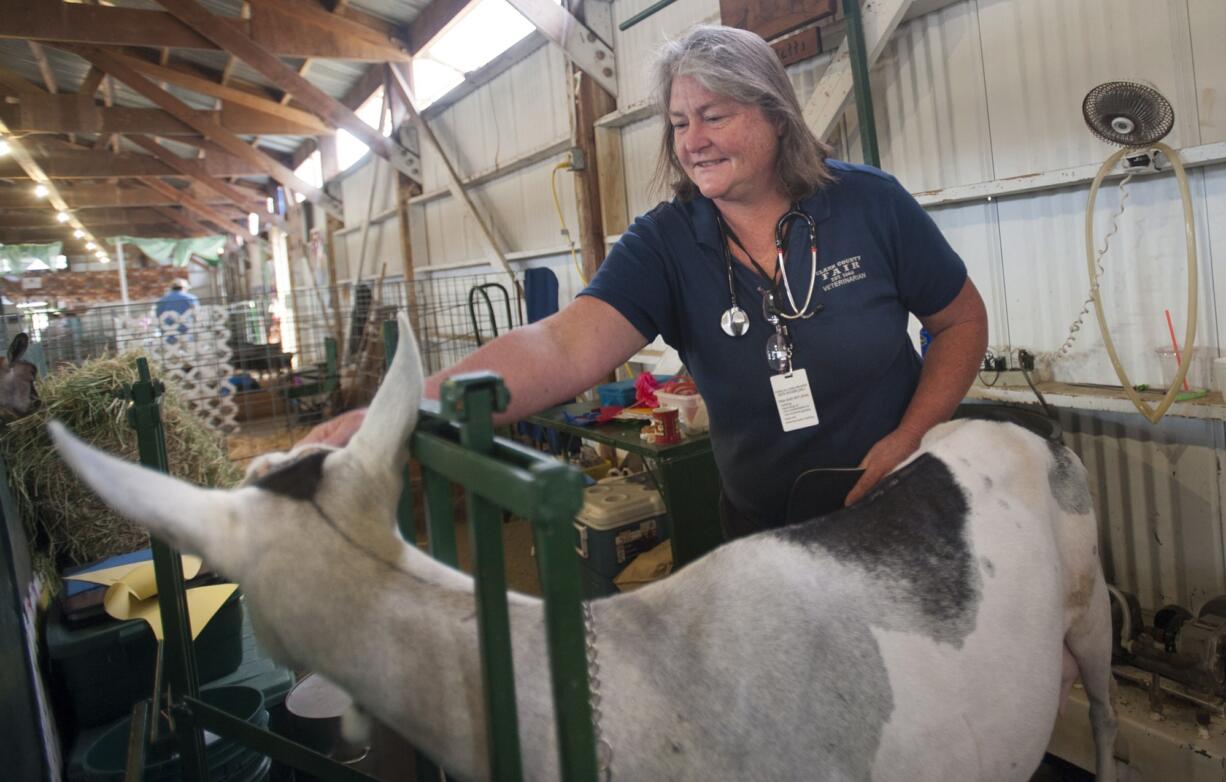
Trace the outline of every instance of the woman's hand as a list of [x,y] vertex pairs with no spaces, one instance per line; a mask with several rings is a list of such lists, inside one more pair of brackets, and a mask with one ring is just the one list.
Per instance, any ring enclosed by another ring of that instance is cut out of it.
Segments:
[[850,506],[861,499],[886,475],[914,452],[919,446],[922,435],[900,428],[878,441],[869,451],[859,465],[865,472],[846,497],[845,505]]
[[342,414],[316,426],[303,438],[295,445],[313,444],[329,445],[339,447],[344,447],[362,424],[368,408],[358,408]]

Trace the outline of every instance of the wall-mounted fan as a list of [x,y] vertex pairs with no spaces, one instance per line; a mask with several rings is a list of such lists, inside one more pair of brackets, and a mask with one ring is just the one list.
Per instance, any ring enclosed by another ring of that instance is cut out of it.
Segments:
[[[1112,81],[1094,87],[1084,98],[1082,109],[1087,126],[1099,139],[1122,147],[1103,163],[1091,185],[1085,220],[1085,247],[1091,286],[1090,295],[1109,357],[1126,394],[1141,413],[1152,423],[1157,423],[1173,403],[1188,371],[1194,346],[1197,317],[1197,265],[1192,203],[1186,174],[1177,152],[1160,141],[1173,129],[1174,112],[1170,103],[1151,85],[1133,81]],[[1160,161],[1164,159],[1174,169],[1179,185],[1184,213],[1188,284],[1187,316],[1181,362],[1173,382],[1156,408],[1150,406],[1137,392],[1119,360],[1103,309],[1099,286],[1102,270],[1101,261],[1117,228],[1127,200],[1126,184],[1138,172],[1163,170]],[[1093,215],[1098,192],[1104,178],[1124,160],[1127,175],[1121,182],[1120,202],[1101,250],[1096,252]],[[1080,324],[1080,318],[1060,353],[1066,352]]]

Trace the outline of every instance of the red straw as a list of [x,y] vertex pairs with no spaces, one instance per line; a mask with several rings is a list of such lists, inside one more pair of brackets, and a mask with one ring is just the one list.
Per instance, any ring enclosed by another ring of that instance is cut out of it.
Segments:
[[[1164,310],[1172,345],[1177,361],[1177,371],[1182,364],[1182,360],[1178,343],[1175,333],[1171,316],[1169,309]],[[1184,391],[1189,391],[1189,385],[1185,374],[1183,382],[1183,387]]]

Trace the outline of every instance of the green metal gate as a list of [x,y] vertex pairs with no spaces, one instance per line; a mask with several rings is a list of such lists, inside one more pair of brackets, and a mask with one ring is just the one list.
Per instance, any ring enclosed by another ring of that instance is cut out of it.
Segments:
[[[570,538],[571,523],[582,502],[582,477],[576,470],[495,435],[491,416],[506,407],[509,395],[498,376],[484,373],[455,377],[444,384],[438,412],[423,409],[410,449],[422,472],[430,554],[447,565],[457,566],[457,553],[451,494],[452,483],[464,489],[472,546],[491,778],[500,782],[518,782],[522,776],[502,540],[502,514],[505,510],[532,522],[545,610],[562,779],[568,782],[594,782],[597,776],[578,565]],[[249,724],[201,701],[189,633],[180,558],[169,546],[155,539],[152,544],[165,634],[165,701],[173,718],[185,778],[189,782],[207,780],[202,730],[234,739],[279,761],[329,781],[373,779],[299,744]],[[159,409],[160,384],[151,379],[146,361],[139,359],[139,381],[128,390],[130,419],[136,428],[141,464],[167,472],[166,453]],[[147,723],[162,692],[155,692],[153,702],[134,706],[126,780],[142,779]],[[406,467],[406,487],[398,507],[398,524],[406,541],[414,545],[415,529]],[[439,779],[440,770],[419,754],[419,779]],[[395,353],[396,323],[386,323],[384,336],[387,355]]]

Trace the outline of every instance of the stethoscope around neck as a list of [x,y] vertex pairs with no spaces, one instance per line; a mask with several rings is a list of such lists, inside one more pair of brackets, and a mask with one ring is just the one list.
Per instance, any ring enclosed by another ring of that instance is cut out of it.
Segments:
[[[784,311],[784,307],[772,307],[770,315],[788,320],[805,319],[812,317],[820,310],[820,306],[809,312],[817,277],[817,260],[816,223],[813,217],[799,209],[798,205],[794,204],[778,221],[775,230],[775,243],[777,258],[776,276],[781,278],[791,312]],[[739,306],[735,290],[733,258],[728,243],[729,238],[740,247],[756,270],[773,287],[777,283],[757,264],[736,235],[725,223],[721,216],[717,216],[717,223],[721,232],[731,306],[721,314],[720,327],[729,337],[741,337],[749,331],[750,321],[747,312]],[[797,307],[785,266],[785,250],[789,224],[798,219],[807,222],[811,257],[811,274],[808,289],[802,306]],[[778,299],[772,295],[772,300]]]

